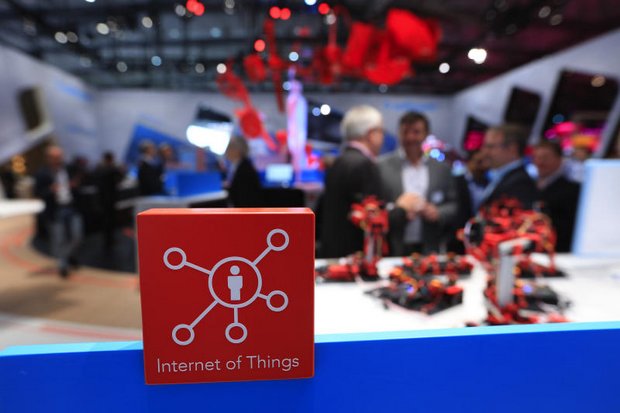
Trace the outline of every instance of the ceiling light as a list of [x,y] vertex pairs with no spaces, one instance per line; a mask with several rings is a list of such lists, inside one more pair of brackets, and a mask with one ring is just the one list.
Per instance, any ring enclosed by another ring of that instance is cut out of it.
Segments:
[[291,16],[291,10],[288,8],[282,8],[281,11],[280,18],[283,20],[288,20]]
[[336,16],[334,13],[330,13],[326,15],[325,19],[325,23],[328,25],[332,25],[336,23]]
[[198,0],[187,0],[185,7],[187,11],[192,13],[196,16],[201,16],[204,14],[205,8],[204,4],[203,4]]
[[122,73],[126,72],[128,69],[128,67],[126,63],[122,61],[118,61],[120,62],[117,62],[116,67],[117,70]]
[[320,116],[321,112],[319,108],[318,107],[314,107],[312,110],[312,114],[317,117]]
[[201,3],[196,3],[195,8],[194,6],[193,14],[197,16],[201,16],[204,14],[205,10],[205,6]]
[[225,0],[224,4],[226,9],[233,9],[235,6],[235,1],[233,0]]
[[110,30],[110,29],[106,23],[99,23],[96,25],[96,29],[98,33],[102,35],[106,35],[109,34]]
[[263,52],[265,49],[266,45],[265,41],[261,39],[257,39],[254,43],[254,48],[256,52]]
[[563,16],[561,14],[552,15],[549,21],[551,25],[555,26],[560,24],[563,20]]
[[594,76],[591,80],[591,86],[594,87],[601,87],[606,83],[606,79],[605,77],[601,75],[596,75],[598,76]]
[[144,16],[141,21],[142,25],[146,28],[152,28],[153,26],[153,20],[148,16]]
[[85,0],[86,2],[93,3],[96,1],[94,0]]
[[77,43],[79,40],[77,34],[71,31],[70,31],[66,33],[67,39],[67,40],[72,43]]
[[289,91],[291,88],[291,82],[289,81],[284,81],[282,85],[282,87],[285,91]]
[[309,6],[312,6],[316,4],[316,0],[305,0],[305,4]]
[[281,12],[280,8],[276,6],[272,6],[269,11],[269,14],[271,18],[275,19],[279,19],[281,16]]
[[187,12],[186,8],[182,5],[181,4],[177,4],[174,9],[175,13],[176,14],[180,17],[184,17],[185,16]]
[[222,74],[226,73],[227,69],[226,65],[223,63],[219,63],[216,67],[216,71],[220,74]]
[[195,73],[201,74],[205,72],[205,68],[204,64],[200,63],[196,63],[194,70],[197,72]]
[[450,66],[448,63],[444,62],[439,65],[439,72],[443,74],[445,74],[449,72],[450,70]]
[[481,64],[484,63],[487,57],[487,53],[485,49],[481,48],[472,48],[468,53],[468,58],[472,60],[477,64]]
[[324,15],[328,14],[331,8],[330,7],[327,3],[322,3],[318,6],[318,10],[320,14]]
[[549,16],[551,12],[551,8],[548,6],[542,6],[538,13],[538,17],[543,19]]
[[293,62],[295,62],[299,60],[299,54],[297,52],[293,51],[289,53],[289,60]]
[[63,44],[67,43],[67,39],[68,41],[66,34],[65,34],[61,32],[56,32],[54,36],[55,39],[58,43]]
[[161,66],[162,62],[161,56],[155,55],[151,58],[151,61],[152,65],[157,67]]
[[328,105],[326,104],[322,104],[320,108],[320,113],[323,115],[329,115],[331,111],[331,107]]

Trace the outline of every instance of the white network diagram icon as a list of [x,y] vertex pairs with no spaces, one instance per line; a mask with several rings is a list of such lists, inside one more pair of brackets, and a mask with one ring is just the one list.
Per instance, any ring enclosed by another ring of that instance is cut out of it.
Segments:
[[[246,258],[235,256],[227,257],[218,261],[210,271],[188,261],[185,253],[181,248],[175,247],[168,248],[163,255],[164,264],[171,270],[179,270],[184,267],[188,267],[208,275],[208,285],[210,293],[214,300],[191,324],[178,324],[172,331],[172,338],[175,343],[181,346],[189,345],[195,339],[194,327],[218,304],[233,309],[234,315],[234,321],[228,325],[225,331],[225,335],[228,341],[234,344],[242,343],[247,337],[247,327],[238,320],[238,310],[251,304],[258,298],[264,299],[269,309],[274,312],[282,312],[288,305],[288,296],[283,291],[275,290],[267,295],[261,294],[262,282],[262,276],[257,265],[270,251],[282,251],[287,248],[289,241],[288,233],[281,229],[272,229],[267,236],[267,248],[255,259],[251,261]],[[213,286],[213,280],[219,269],[226,263],[247,264],[254,272],[257,279],[256,291],[249,299],[238,303],[228,301],[240,301],[240,291],[243,285],[243,277],[239,275],[240,271],[239,265],[231,265],[230,270],[231,275],[226,275],[228,279],[228,286],[230,290],[230,300],[218,296]],[[273,245],[272,238],[278,234],[283,236],[284,240],[281,246]],[[273,296],[281,296],[284,300],[282,304],[277,307],[271,304]],[[179,254],[181,258],[179,264],[170,263],[169,258],[171,254]],[[184,340],[178,338],[178,332],[186,329],[189,333],[189,337]],[[235,338],[231,336],[231,330],[236,327],[241,330],[241,337]]]

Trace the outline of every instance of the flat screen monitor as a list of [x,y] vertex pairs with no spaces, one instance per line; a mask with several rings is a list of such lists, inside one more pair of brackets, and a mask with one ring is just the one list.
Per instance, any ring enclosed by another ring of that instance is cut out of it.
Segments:
[[543,128],[543,137],[560,141],[565,148],[584,146],[595,152],[599,147],[601,134],[607,123],[609,113],[618,95],[619,88],[618,83],[615,79],[594,73],[584,73],[565,70],[561,72],[545,120]]
[[620,160],[587,160],[585,166],[585,173],[580,196],[572,250],[577,255],[600,256],[609,256],[620,257],[620,215],[617,210],[620,203],[620,193],[617,189],[620,178]]
[[514,123],[522,125],[531,129],[533,126],[539,111],[541,100],[540,95],[521,88],[515,87],[512,90],[505,112],[504,119],[506,123]]
[[468,152],[477,150],[481,148],[483,143],[484,135],[489,125],[476,118],[472,116],[468,116],[467,121],[465,132],[464,136],[462,141],[463,149]]
[[294,176],[294,170],[292,164],[268,164],[265,169],[265,185],[267,186],[274,187],[272,186],[285,187],[289,186],[293,182]]

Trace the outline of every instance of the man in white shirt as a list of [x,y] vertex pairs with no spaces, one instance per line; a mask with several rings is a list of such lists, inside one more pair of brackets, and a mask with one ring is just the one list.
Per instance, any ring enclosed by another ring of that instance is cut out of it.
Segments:
[[425,156],[421,145],[429,134],[429,121],[424,115],[416,112],[409,112],[402,116],[399,122],[399,149],[382,157],[378,162],[382,180],[383,197],[390,209],[390,254],[401,256],[416,252],[439,252],[443,247],[458,210],[456,185],[449,166]]

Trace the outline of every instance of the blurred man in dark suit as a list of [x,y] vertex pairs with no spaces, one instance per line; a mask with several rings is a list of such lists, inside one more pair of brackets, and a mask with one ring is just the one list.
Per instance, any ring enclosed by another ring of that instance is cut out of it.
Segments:
[[580,190],[580,185],[566,178],[563,163],[562,150],[558,142],[542,141],[534,149],[533,161],[538,171],[537,185],[541,195],[541,210],[549,216],[557,235],[556,252],[570,252]]
[[64,152],[59,146],[49,146],[46,150],[46,166],[36,173],[35,194],[44,201],[45,207],[43,213],[43,219],[47,228],[52,252],[58,259],[58,268],[60,275],[64,278],[69,275],[69,265],[77,265],[76,251],[82,239],[83,221],[75,206],[76,190],[80,184],[79,179],[71,175],[64,161]]
[[485,190],[488,183],[488,160],[481,149],[469,152],[466,159],[466,168],[463,173],[455,176],[456,188],[457,186],[458,212],[453,231],[448,243],[448,251],[452,251],[458,253],[465,253],[465,248],[463,242],[457,238],[456,234],[458,230],[465,227],[468,220],[476,215]]
[[264,205],[264,195],[258,174],[249,156],[249,147],[247,142],[242,136],[233,136],[230,141],[225,153],[226,158],[230,163],[227,178],[227,186],[230,205],[236,207],[259,207]]
[[422,113],[410,112],[402,116],[399,122],[399,149],[382,157],[379,162],[383,189],[383,199],[394,205],[389,214],[390,219],[389,242],[391,255],[403,256],[415,252],[437,252],[444,247],[453,228],[458,206],[455,182],[449,166],[425,156],[422,145],[430,130],[428,119]]
[[360,202],[368,195],[379,195],[381,186],[379,171],[375,162],[375,158],[380,152],[384,139],[382,114],[376,109],[366,105],[352,107],[345,115],[341,124],[341,130],[345,145],[340,155],[326,173],[322,212],[322,224],[321,255],[325,257],[341,257],[363,249],[363,231],[352,223],[349,218],[352,203]]
[[160,159],[157,156],[157,149],[153,142],[149,141],[144,141],[140,143],[140,157],[138,165],[138,178],[139,192],[141,196],[160,195],[164,193],[164,187],[163,182],[164,176],[164,166]]
[[116,204],[118,197],[118,186],[122,180],[125,174],[124,168],[116,164],[113,152],[105,152],[102,157],[101,161],[95,170],[95,177],[98,189],[99,200],[103,215],[102,223],[104,238],[104,252],[111,252],[114,244],[114,234],[116,226]]
[[493,201],[504,198],[512,198],[518,200],[524,209],[532,209],[535,203],[539,198],[538,190],[535,183],[526,170],[523,158],[528,138],[528,130],[519,125],[506,124],[498,127],[489,128],[485,134],[483,146],[483,150],[489,162],[490,170],[490,181],[484,192],[481,202],[481,208],[490,205]]

